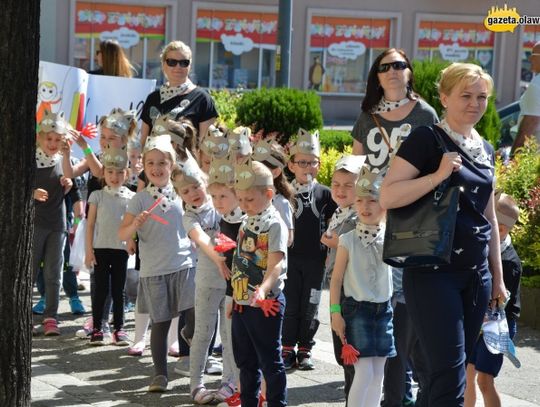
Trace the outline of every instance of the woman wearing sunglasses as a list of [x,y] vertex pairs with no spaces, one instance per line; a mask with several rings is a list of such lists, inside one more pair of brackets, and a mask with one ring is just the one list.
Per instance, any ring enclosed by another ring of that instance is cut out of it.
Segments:
[[[362,104],[362,111],[354,126],[352,133],[354,139],[353,154],[365,154],[367,164],[373,169],[381,171],[388,166],[391,158],[397,151],[399,145],[409,134],[415,128],[422,125],[429,126],[439,121],[435,110],[413,91],[414,78],[411,65],[404,51],[396,48],[390,48],[381,53],[375,60],[368,75],[366,94]],[[394,292],[392,300],[394,311],[393,320],[397,357],[388,359],[385,371],[383,407],[401,406],[403,400],[412,400],[410,386],[406,387],[406,373],[409,359],[413,360],[416,374],[420,380],[420,391],[423,386],[423,358],[417,345],[418,341],[413,333],[401,284],[403,270],[393,268]],[[417,396],[421,399],[421,390]]]
[[192,122],[200,137],[204,136],[210,126],[218,116],[213,100],[209,93],[193,84],[189,78],[192,65],[192,52],[189,46],[180,41],[173,41],[165,46],[161,54],[162,70],[168,82],[149,95],[143,107],[141,118],[143,122],[141,130],[141,142],[143,146],[156,118],[165,114],[169,115],[171,119],[177,120],[181,117],[186,117]]

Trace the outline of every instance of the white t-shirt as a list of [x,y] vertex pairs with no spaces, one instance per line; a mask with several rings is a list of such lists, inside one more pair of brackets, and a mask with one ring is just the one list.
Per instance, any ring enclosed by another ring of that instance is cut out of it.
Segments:
[[[540,74],[537,74],[533,79],[529,85],[527,89],[523,94],[520,101],[520,115],[518,123],[518,126],[524,115],[531,116],[540,116]],[[535,135],[538,143],[540,144],[540,129],[537,130]]]

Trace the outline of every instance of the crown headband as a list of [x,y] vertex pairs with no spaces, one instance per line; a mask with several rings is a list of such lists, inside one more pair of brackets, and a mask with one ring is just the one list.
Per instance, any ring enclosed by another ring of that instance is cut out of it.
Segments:
[[128,168],[128,158],[127,154],[126,147],[121,148],[117,148],[107,147],[103,152],[101,159],[102,164],[106,168],[113,168],[121,170]]
[[251,134],[251,130],[247,127],[241,127],[236,128],[229,133],[229,150],[235,157],[238,155],[243,156],[247,156],[252,153],[252,149],[250,140]]
[[136,121],[136,110],[125,111],[120,108],[113,108],[110,113],[106,116],[102,116],[99,121],[99,125],[107,128],[113,131],[116,135],[123,136],[128,135],[132,123]]
[[53,113],[49,110],[45,110],[42,120],[39,124],[40,130],[46,133],[53,132],[60,134],[67,134],[71,128],[70,124],[65,120],[64,114],[63,110],[57,113]]
[[380,190],[382,185],[382,181],[384,177],[384,172],[382,171],[377,173],[370,170],[369,166],[365,163],[360,170],[360,174],[355,187],[356,196],[359,197],[371,196],[378,199],[380,194]]
[[272,155],[273,148],[271,143],[267,140],[259,140],[255,145],[253,149],[252,159],[256,161],[263,162],[267,162],[277,168],[284,169],[284,164],[278,159]]
[[219,158],[213,157],[210,166],[208,174],[209,176],[209,185],[214,183],[227,185],[228,186],[233,186],[235,183],[235,172],[233,163],[231,161],[229,156],[223,158]]
[[[250,159],[245,163],[235,166],[235,189],[242,190],[247,190],[254,187],[261,186],[273,186],[273,178],[270,170],[261,163],[255,162]],[[261,165],[263,169],[263,174],[257,174],[253,166]]]
[[320,150],[319,133],[317,129],[314,133],[311,133],[301,128],[300,128],[297,135],[297,140],[290,149],[290,155],[302,154],[313,155],[320,158]]
[[178,191],[183,188],[190,185],[201,185],[205,182],[203,173],[198,164],[189,151],[186,151],[187,159],[183,162],[179,162],[180,170],[181,172],[174,178],[173,183],[174,186]]
[[229,141],[226,134],[219,129],[213,125],[210,125],[207,133],[200,144],[200,148],[207,156],[219,158],[223,158],[228,155],[229,149]]
[[176,159],[176,153],[171,143],[171,138],[169,134],[164,134],[162,135],[148,138],[144,147],[144,153],[148,152],[152,150],[158,150],[164,153],[170,153],[172,159],[174,163]]

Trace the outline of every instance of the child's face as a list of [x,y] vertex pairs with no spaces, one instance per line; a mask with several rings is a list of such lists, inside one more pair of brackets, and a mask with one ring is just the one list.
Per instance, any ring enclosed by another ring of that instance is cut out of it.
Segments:
[[263,189],[255,187],[247,190],[236,190],[236,195],[237,195],[240,207],[244,212],[250,216],[253,216],[258,214],[265,210],[271,203],[273,195],[273,190],[269,188],[267,189]]
[[121,170],[109,167],[104,169],[104,177],[106,185],[114,189],[120,188],[125,182],[127,177],[127,170]]
[[205,173],[208,174],[210,167],[211,161],[211,157],[205,154],[204,152],[200,151],[200,158],[199,162],[201,170]]
[[233,189],[221,184],[211,184],[208,189],[212,199],[214,207],[221,215],[229,214],[235,210],[239,205],[239,202]]
[[358,177],[358,175],[351,173],[347,171],[336,171],[333,175],[331,185],[331,191],[332,199],[337,203],[340,208],[348,207],[354,204],[356,198],[355,193],[355,183]]
[[501,241],[505,239],[508,234],[510,230],[511,229],[507,226],[500,223],[498,223],[498,227],[500,239]]
[[61,147],[63,143],[63,135],[53,132],[49,132],[47,133],[40,133],[37,139],[38,143],[41,148],[48,156],[52,156],[59,152]]
[[108,147],[115,148],[122,148],[125,144],[123,138],[117,135],[110,129],[104,126],[101,126],[100,131],[100,137],[99,141],[100,147],[102,151]]
[[181,188],[178,192],[183,201],[187,204],[195,207],[199,207],[205,203],[207,199],[206,190],[205,186],[202,184],[190,184]]
[[360,221],[367,225],[376,225],[380,223],[383,219],[385,215],[386,211],[382,209],[377,199],[373,197],[369,196],[363,197],[357,197],[355,203],[355,207]]
[[130,164],[130,168],[134,170],[138,173],[142,170],[143,165],[142,164],[142,153],[140,149],[136,148],[137,149],[130,149],[128,155]]
[[304,184],[308,183],[308,174],[312,180],[316,178],[320,167],[320,162],[319,158],[315,156],[310,154],[305,154],[299,153],[294,156],[294,161],[290,161],[288,164],[289,169],[295,176],[295,178],[300,184]]
[[155,149],[146,153],[144,157],[144,168],[145,174],[150,182],[156,186],[163,187],[168,184],[171,176],[172,168],[173,164],[169,156],[161,151]]

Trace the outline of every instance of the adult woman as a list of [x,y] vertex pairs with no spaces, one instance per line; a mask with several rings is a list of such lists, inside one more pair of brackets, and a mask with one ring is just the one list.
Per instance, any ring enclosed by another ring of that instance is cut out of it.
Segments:
[[352,133],[354,139],[353,154],[359,155],[363,154],[367,155],[366,163],[372,167],[381,170],[387,166],[390,158],[399,142],[408,136],[411,130],[420,125],[430,125],[438,121],[437,115],[434,109],[413,92],[413,85],[414,81],[412,67],[404,51],[391,47],[379,55],[375,60],[368,75],[366,94],[362,104],[362,111],[354,126]]
[[217,118],[218,114],[211,96],[204,90],[194,85],[189,78],[192,61],[192,51],[187,45],[180,41],[173,41],[164,47],[161,56],[163,73],[169,82],[149,95],[143,107],[142,115],[141,142],[143,146],[152,128],[154,120],[161,115],[168,114],[172,120],[177,120],[182,116],[190,119],[201,138],[207,133],[208,128]]
[[[506,297],[499,248],[499,237],[494,205],[493,180],[493,149],[473,128],[485,112],[493,87],[492,78],[475,64],[454,63],[442,71],[438,87],[442,104],[446,111],[444,120],[433,129],[421,127],[412,132],[397,153],[384,180],[381,195],[381,205],[389,209],[409,205],[431,191],[445,179],[451,177],[450,185],[461,185],[461,190],[451,262],[446,266],[407,268],[404,273],[403,283],[407,305],[414,327],[427,357],[428,385],[425,391],[429,406],[463,406],[465,382],[465,361],[477,337],[490,298],[502,300]],[[432,131],[439,132],[448,152],[443,154]]]
[[125,77],[131,78],[134,72],[136,72],[126,56],[122,48],[118,42],[113,40],[105,40],[100,42],[99,48],[96,52],[96,58],[99,68],[89,72],[91,74]]

